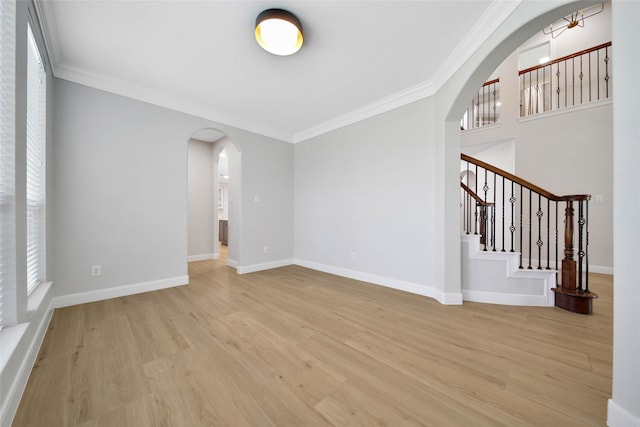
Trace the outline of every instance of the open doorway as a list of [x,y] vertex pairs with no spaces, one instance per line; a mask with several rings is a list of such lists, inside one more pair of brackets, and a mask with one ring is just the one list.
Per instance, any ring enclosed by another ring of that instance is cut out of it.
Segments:
[[240,261],[241,226],[240,222],[241,196],[241,163],[240,152],[234,142],[221,131],[214,129],[201,129],[193,134],[189,140],[188,145],[188,262],[218,259],[235,268]]
[[218,227],[218,238],[216,243],[219,255],[219,259],[225,262],[228,258],[228,253],[229,229],[228,223],[229,215],[229,155],[224,147],[218,156],[218,171],[217,175],[218,179],[218,184],[216,189],[217,197]]

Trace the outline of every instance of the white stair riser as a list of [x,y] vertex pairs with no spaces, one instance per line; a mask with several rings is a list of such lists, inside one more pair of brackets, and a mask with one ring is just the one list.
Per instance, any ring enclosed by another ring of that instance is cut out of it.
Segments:
[[556,285],[556,272],[549,270],[526,270],[519,269],[519,253],[511,252],[485,252],[480,249],[480,236],[474,235],[463,235],[461,245],[462,277],[462,290],[464,300],[469,301],[507,305],[554,306],[554,294],[550,289]]

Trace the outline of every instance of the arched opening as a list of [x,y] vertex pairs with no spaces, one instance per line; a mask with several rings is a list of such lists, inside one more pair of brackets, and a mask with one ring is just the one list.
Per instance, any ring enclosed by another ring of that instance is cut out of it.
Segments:
[[241,261],[241,170],[241,161],[240,150],[231,138],[219,130],[206,128],[194,132],[189,139],[188,144],[188,262],[219,259],[222,252],[226,264],[235,268]]
[[235,143],[226,136],[213,143],[214,175],[213,179],[215,204],[214,215],[214,240],[216,250],[226,251],[226,264],[235,268],[241,263],[241,237],[242,233],[241,220],[241,154]]
[[590,3],[586,2],[572,2],[558,6],[551,4],[521,4],[509,17],[467,61],[440,91],[439,98],[443,105],[441,118],[443,136],[441,154],[444,161],[441,170],[444,187],[442,196],[443,208],[442,216],[444,225],[441,236],[444,252],[444,262],[445,268],[440,279],[443,283],[445,295],[452,295],[444,298],[447,303],[458,303],[462,301],[461,289],[460,254],[461,215],[460,202],[460,120],[463,116],[470,100],[495,69],[516,49],[547,24]]

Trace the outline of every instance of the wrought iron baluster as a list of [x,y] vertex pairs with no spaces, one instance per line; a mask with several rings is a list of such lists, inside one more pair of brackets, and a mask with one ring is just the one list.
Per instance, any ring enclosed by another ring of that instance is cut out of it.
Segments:
[[550,271],[550,249],[551,245],[550,236],[550,220],[551,216],[550,203],[550,199],[547,198],[547,265],[546,269]]
[[496,97],[497,93],[497,84],[499,83],[494,83],[493,86],[493,123],[496,123],[497,121],[497,101]]
[[[560,95],[561,91],[560,86],[560,74],[561,76],[560,69],[560,63],[556,64],[556,70],[557,86],[556,90],[557,98],[557,109],[561,109],[560,99]],[[549,80],[553,81],[553,77]],[[565,62],[565,66],[566,68],[566,64]]]
[[575,105],[575,58],[572,58],[572,106]]
[[529,73],[529,104],[528,115],[531,115],[533,110],[533,99],[532,92],[533,88],[532,81],[532,75],[533,74]]
[[488,178],[487,180],[488,173],[487,169],[484,169],[484,183],[483,187],[484,195],[484,201],[485,203],[481,212],[483,213],[481,227],[482,231],[481,231],[484,238],[484,251],[487,251],[487,242],[490,238],[488,231],[489,231],[488,222],[487,223],[488,215],[487,205],[488,199],[488,189],[489,191],[488,182]]
[[467,230],[467,234],[471,234],[471,199],[469,194],[466,194],[467,203],[466,208],[467,209],[466,216]]
[[555,269],[558,270],[559,265],[558,261],[559,249],[559,240],[558,223],[559,219],[558,218],[558,201],[555,201],[555,211],[556,215],[555,222],[555,249],[556,247],[555,254]]
[[480,91],[476,99],[476,112],[474,120],[476,128],[480,126]]
[[542,86],[542,101],[543,103],[542,108],[543,112],[546,111],[546,94],[545,85],[544,87],[546,80],[546,67],[543,67],[542,70],[543,74],[542,81],[543,79]]
[[541,236],[541,231],[542,217],[544,214],[541,208],[541,196],[542,195],[538,194],[538,210],[536,214],[538,217],[538,239],[536,243],[538,247],[538,265],[537,269],[542,269],[541,254],[543,243]]
[[502,227],[501,225],[502,233],[502,252],[505,252],[505,199],[505,178],[503,175],[502,180]]
[[592,82],[591,77],[591,52],[589,52],[589,56],[587,59],[589,62],[589,67],[586,67],[590,70],[586,71],[589,73],[589,101],[590,103],[592,99],[591,96],[591,86],[594,86],[590,83]]
[[516,199],[514,195],[514,183],[512,180],[511,185],[511,196],[509,200],[511,204],[511,224],[509,230],[510,230],[511,238],[511,248],[510,252],[515,252],[514,248],[515,238],[515,224],[514,226],[515,218],[515,205]]
[[583,79],[584,75],[583,72],[583,56],[580,56],[580,76],[579,74],[580,82],[580,104],[583,104]]
[[609,95],[609,88],[608,84],[609,80],[608,66],[609,60],[608,47],[606,47],[605,50],[605,78],[606,96],[608,99]]
[[523,199],[523,188],[520,184],[520,264],[518,268],[523,269],[522,261],[523,253]]
[[496,251],[495,232],[495,217],[496,195],[496,175],[497,174],[493,173],[494,180],[493,185],[493,204],[492,208],[491,225],[491,245],[493,249],[494,253]]
[[[480,219],[478,213],[477,202],[475,203],[476,207],[474,211],[475,218],[474,229],[474,235],[478,235],[478,224]],[[475,187],[474,191],[477,196],[477,191],[478,171],[478,166],[476,163],[475,168]]]
[[488,239],[487,230],[487,205],[485,204],[481,204],[480,210],[481,216],[481,241],[484,245],[484,247],[483,251],[487,252],[487,243]]
[[467,225],[468,223],[468,200],[469,196],[467,192],[462,189],[461,191],[462,195],[462,206],[463,218],[462,217],[463,224],[463,231],[468,235],[469,233]]
[[597,53],[597,100],[600,100],[600,50],[598,50]]
[[583,280],[582,276],[583,266],[583,261],[585,254],[583,247],[583,234],[585,221],[583,215],[583,201],[579,199],[578,204],[578,278],[578,290],[577,288],[578,293],[584,293],[583,286]]
[[529,242],[528,263],[528,269],[532,269],[531,261],[532,259],[532,192],[533,191],[529,190]]
[[521,85],[520,104],[520,117],[524,117],[525,115],[525,75],[521,75]]
[[586,200],[586,230],[585,253],[586,272],[585,279],[585,291],[590,294],[589,285],[589,256],[588,258],[589,248],[589,200]]
[[[565,93],[565,109],[567,106],[568,100],[567,95],[568,95],[567,76],[567,61],[564,62],[564,67],[565,71],[564,75],[565,85],[564,83]],[[560,84],[559,82],[558,80],[558,84]]]
[[538,74],[538,70],[536,70],[536,98],[535,103],[536,109],[535,114],[538,114],[540,111],[540,103],[538,102],[540,97],[539,95],[540,93],[540,87]]
[[489,187],[488,184],[488,178],[487,180],[488,174],[488,172],[485,168],[484,173],[484,185],[482,189],[483,189],[484,193],[484,202],[486,203],[489,201],[487,200]]

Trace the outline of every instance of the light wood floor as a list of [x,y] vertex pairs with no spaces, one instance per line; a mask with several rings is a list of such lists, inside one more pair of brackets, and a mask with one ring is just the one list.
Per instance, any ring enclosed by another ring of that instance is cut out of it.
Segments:
[[325,274],[295,266],[239,276],[221,261],[202,261],[188,266],[192,285],[56,310],[13,425],[18,426],[302,426],[385,426],[572,426],[605,425],[606,403],[611,391],[612,349],[612,277],[593,274],[592,289],[600,294],[592,316],[572,314],[555,308],[525,308],[466,303],[462,306],[443,306],[431,299]]

